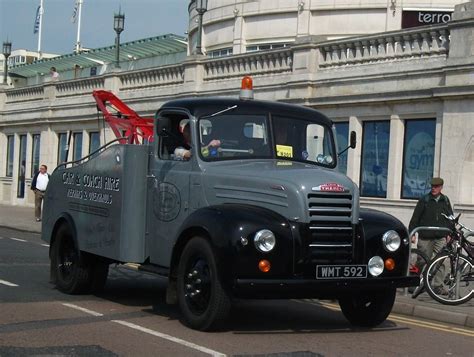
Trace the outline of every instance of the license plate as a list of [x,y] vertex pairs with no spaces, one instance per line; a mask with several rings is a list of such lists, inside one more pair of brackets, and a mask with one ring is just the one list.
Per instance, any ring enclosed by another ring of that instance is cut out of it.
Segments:
[[318,265],[316,268],[316,279],[344,279],[346,278],[350,279],[355,278],[367,278],[367,265]]

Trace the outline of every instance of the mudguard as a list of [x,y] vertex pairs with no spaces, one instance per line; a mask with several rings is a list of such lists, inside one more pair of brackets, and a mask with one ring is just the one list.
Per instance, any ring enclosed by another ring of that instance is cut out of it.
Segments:
[[[289,222],[286,218],[268,209],[251,205],[235,204],[224,204],[202,208],[191,214],[184,223],[180,236],[174,249],[172,266],[179,260],[179,256],[186,242],[195,235],[204,234],[208,237],[216,254],[223,280],[230,282],[237,277],[255,277],[263,274],[258,268],[258,263],[262,258],[270,261],[272,265],[271,273],[265,275],[275,277],[282,276],[292,270],[293,240]],[[276,236],[276,246],[271,252],[263,253],[257,250],[253,242],[254,234],[262,229],[270,229]]]
[[79,255],[80,255],[79,244],[78,245],[76,226],[73,219],[68,213],[64,212],[57,218],[57,219],[55,223],[51,232],[49,243],[49,252],[51,256],[51,250],[53,246],[57,230],[62,223],[65,222],[71,227],[72,234],[75,247],[76,248]]
[[[365,252],[367,258],[377,255],[384,259],[391,257],[395,259],[396,263],[396,268],[389,275],[406,275],[408,267],[408,263],[410,246],[408,236],[408,231],[402,222],[393,216],[383,212],[371,209],[360,209],[360,224],[361,234],[363,235],[366,247]],[[402,240],[400,248],[395,252],[387,252],[382,245],[382,235],[389,230],[393,230],[397,232]]]

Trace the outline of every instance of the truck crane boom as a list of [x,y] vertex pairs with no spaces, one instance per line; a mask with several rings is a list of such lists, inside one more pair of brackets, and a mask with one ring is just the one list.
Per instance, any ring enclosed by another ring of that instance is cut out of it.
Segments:
[[98,110],[102,112],[104,119],[108,124],[121,144],[140,144],[153,141],[153,118],[145,117],[140,116],[111,92],[103,90],[94,90],[92,95],[96,101]]

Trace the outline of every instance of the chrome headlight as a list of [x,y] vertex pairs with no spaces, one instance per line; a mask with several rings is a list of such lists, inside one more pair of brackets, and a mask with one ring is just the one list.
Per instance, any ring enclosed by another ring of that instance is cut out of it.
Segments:
[[383,259],[379,256],[374,256],[369,260],[368,265],[368,269],[370,274],[375,277],[378,276],[383,272],[384,268],[384,263]]
[[265,253],[270,251],[275,248],[276,241],[275,236],[272,231],[271,231],[267,229],[264,229],[259,231],[255,234],[254,241],[255,247],[260,251]]
[[385,250],[389,252],[393,252],[397,250],[400,247],[401,243],[401,239],[397,232],[393,230],[388,230],[390,231],[385,232],[382,238],[383,246]]

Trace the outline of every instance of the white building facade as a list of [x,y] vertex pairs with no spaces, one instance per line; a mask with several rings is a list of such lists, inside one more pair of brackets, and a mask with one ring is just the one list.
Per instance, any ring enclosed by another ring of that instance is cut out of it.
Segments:
[[[449,22],[455,5],[462,1],[456,0],[360,0],[356,1],[346,0],[208,0],[208,8],[203,17],[202,47],[204,52],[210,55],[231,53],[238,54],[290,45],[300,36],[317,35],[319,40],[332,40],[350,36],[370,34],[388,31],[393,31],[415,26],[430,25]],[[190,53],[195,46],[198,22],[196,8],[197,0],[191,0],[189,6],[190,20],[189,25]]]
[[463,212],[465,224],[474,225],[474,44],[464,39],[474,37],[474,2],[456,6],[451,22],[343,38],[321,40],[319,36],[311,35],[297,36],[291,46],[215,58],[191,55],[183,62],[141,70],[119,71],[93,77],[47,83],[20,88],[0,90],[0,204],[33,205],[33,195],[28,189],[32,176],[40,163],[46,163],[51,170],[65,159],[65,147],[70,136],[68,160],[81,157],[113,137],[97,117],[96,106],[91,94],[94,89],[111,90],[142,116],[151,116],[165,101],[178,97],[219,95],[238,96],[241,76],[253,75],[256,99],[285,101],[318,109],[334,121],[340,146],[344,146],[350,131],[357,131],[359,145],[340,160],[338,169],[346,173],[360,187],[362,205],[394,214],[407,225],[418,197],[428,189],[427,183],[433,175],[445,178],[444,191],[450,198],[456,212]]

